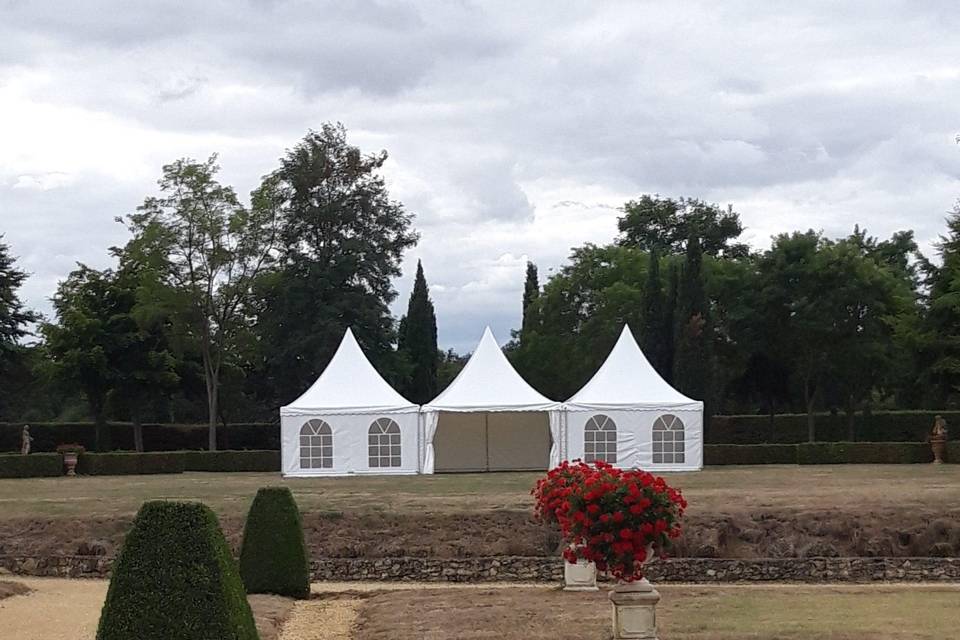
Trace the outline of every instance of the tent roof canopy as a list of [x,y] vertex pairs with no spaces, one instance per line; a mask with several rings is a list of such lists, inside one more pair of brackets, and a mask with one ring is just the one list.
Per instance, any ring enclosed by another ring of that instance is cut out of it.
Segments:
[[489,327],[486,327],[476,349],[461,372],[439,396],[422,408],[427,411],[478,412],[513,411],[548,411],[560,408],[560,403],[550,400],[531,387],[516,371],[507,359],[495,339]]
[[668,384],[648,361],[636,341],[629,327],[625,325],[617,342],[599,370],[579,391],[564,404],[569,409],[601,410],[626,409],[691,409],[702,410],[702,402],[688,398]]
[[418,406],[407,400],[385,381],[368,360],[356,340],[350,328],[347,328],[338,349],[322,373],[310,388],[290,404],[281,408],[281,416],[300,416],[325,413],[358,414],[413,412],[418,410]]

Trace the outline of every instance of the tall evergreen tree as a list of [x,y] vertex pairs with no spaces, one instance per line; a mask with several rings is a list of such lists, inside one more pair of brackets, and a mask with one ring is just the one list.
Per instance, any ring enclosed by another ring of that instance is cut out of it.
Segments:
[[692,236],[687,243],[684,263],[677,293],[674,370],[673,383],[680,391],[694,399],[703,400],[707,407],[710,400],[712,369],[711,329],[707,296],[705,290],[702,264],[703,254],[698,236]]
[[652,249],[649,253],[649,263],[645,288],[643,294],[643,306],[641,316],[641,347],[649,361],[660,374],[664,376],[666,363],[667,333],[672,329],[672,325],[665,325],[664,318],[667,303],[662,284],[660,273],[659,256],[656,249]]
[[409,299],[407,313],[401,321],[401,332],[398,347],[405,355],[412,367],[410,377],[405,389],[405,396],[414,403],[423,404],[433,399],[437,393],[438,369],[437,324],[434,307],[430,297],[421,262],[418,261],[415,283]]
[[523,332],[529,332],[535,325],[535,317],[533,305],[540,296],[540,288],[538,278],[538,270],[536,265],[532,262],[528,261],[526,267],[526,276],[524,285],[522,315],[521,334],[520,338],[522,342]]
[[16,268],[14,257],[10,254],[9,247],[2,241],[4,236],[0,234],[0,364],[14,349],[19,339],[27,335],[26,325],[38,319],[37,315],[25,309],[18,295],[17,291],[23,284],[27,277],[26,273]]
[[662,334],[664,338],[663,361],[663,374],[665,379],[672,384],[674,379],[673,375],[676,343],[675,334],[677,303],[679,284],[679,269],[675,262],[669,263],[668,280],[664,307],[661,319]]

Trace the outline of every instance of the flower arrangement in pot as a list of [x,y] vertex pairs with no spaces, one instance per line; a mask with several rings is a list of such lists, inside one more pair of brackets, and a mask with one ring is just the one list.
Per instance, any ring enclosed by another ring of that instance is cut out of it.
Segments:
[[589,464],[577,461],[563,464],[550,472],[534,489],[537,515],[547,520],[555,519],[568,546],[563,555],[569,563],[583,559],[594,563],[599,571],[604,571],[618,581],[611,595],[614,606],[614,638],[655,638],[653,609],[660,596],[644,578],[644,567],[656,554],[664,558],[673,540],[681,535],[681,520],[687,504],[680,491],[668,485],[664,479],[641,470],[622,470],[600,460]]
[[[586,464],[562,462],[564,463],[548,472],[547,476],[539,481],[531,493],[535,496],[535,514],[540,521],[548,523],[559,523],[558,511],[575,490],[582,486],[585,472],[590,470]],[[598,589],[596,581],[596,563],[566,552],[575,550],[575,545],[568,544],[565,548],[564,559],[564,591],[594,591]]]
[[62,444],[57,446],[56,451],[62,455],[65,467],[67,476],[76,476],[76,470],[79,455],[85,452],[85,448],[81,444],[72,443],[70,444]]

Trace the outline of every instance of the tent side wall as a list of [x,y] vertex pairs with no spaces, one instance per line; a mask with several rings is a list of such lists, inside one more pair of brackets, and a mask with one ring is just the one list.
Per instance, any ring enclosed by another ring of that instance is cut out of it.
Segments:
[[[414,474],[418,472],[418,416],[417,412],[336,414],[318,413],[312,415],[281,415],[281,441],[282,473],[284,477],[312,477],[374,474],[387,475]],[[399,427],[399,445],[394,445],[390,433],[379,435],[371,433],[371,428],[379,419],[389,419]],[[320,435],[301,441],[303,427],[314,420],[319,420],[329,426],[330,438]],[[396,451],[393,446],[399,446],[400,466],[393,466]],[[301,447],[301,442],[316,446]],[[324,449],[329,441],[329,452]]]
[[[687,471],[701,470],[703,465],[703,418],[702,408],[583,409],[576,407],[569,407],[565,417],[567,446],[565,458],[569,460],[584,459],[586,454],[586,438],[588,422],[592,428],[601,423],[608,431],[611,424],[598,417],[606,416],[615,426],[615,466],[622,468],[641,468],[650,472]],[[670,434],[658,436],[659,442],[655,445],[653,432],[655,424],[661,417],[665,418],[659,425],[669,427]],[[606,434],[599,436],[592,432],[591,438],[605,442]],[[602,444],[599,449],[610,453],[611,449]],[[658,460],[654,462],[655,446]]]

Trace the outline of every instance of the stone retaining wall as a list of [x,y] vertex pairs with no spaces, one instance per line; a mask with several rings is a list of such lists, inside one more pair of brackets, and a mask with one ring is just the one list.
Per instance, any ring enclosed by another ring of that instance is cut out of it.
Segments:
[[[649,568],[648,576],[653,582],[666,583],[797,582],[801,583],[898,581],[907,582],[960,582],[960,558],[808,558],[735,560],[729,559],[690,559],[682,558],[655,562]],[[323,558],[312,562],[313,579],[319,581],[331,580],[457,582],[514,581],[559,582],[562,578],[562,564],[559,558],[505,556],[459,559],[414,558],[410,557],[369,559],[359,558]],[[7,556],[0,556],[0,574],[81,578],[108,578],[112,559],[102,556]]]

